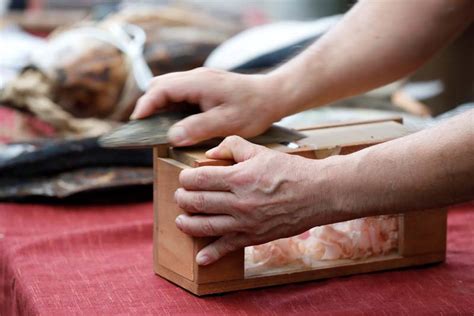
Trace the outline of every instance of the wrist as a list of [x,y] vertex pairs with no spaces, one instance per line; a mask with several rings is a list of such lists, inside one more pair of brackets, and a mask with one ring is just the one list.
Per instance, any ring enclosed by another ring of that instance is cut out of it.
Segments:
[[268,104],[270,108],[268,109],[272,114],[274,121],[278,121],[285,117],[296,113],[300,111],[300,105],[299,94],[300,92],[294,78],[284,72],[278,72],[274,71],[264,75],[264,94],[267,95]]
[[315,219],[316,221],[315,226],[344,221],[356,218],[361,217],[356,206],[357,202],[353,195],[352,185],[357,183],[357,179],[353,178],[352,166],[353,162],[349,155],[338,155],[319,160],[312,160],[313,165],[311,175],[316,179],[313,183],[312,192],[319,192],[314,205]]

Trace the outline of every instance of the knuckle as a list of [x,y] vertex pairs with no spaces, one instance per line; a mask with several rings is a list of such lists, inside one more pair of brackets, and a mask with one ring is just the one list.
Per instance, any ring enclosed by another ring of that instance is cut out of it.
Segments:
[[256,228],[254,224],[254,223],[247,219],[245,223],[241,225],[240,230],[242,232],[248,234],[255,234],[255,233],[258,229],[258,225]]
[[258,223],[262,223],[267,224],[268,218],[267,212],[266,212],[264,208],[260,207],[254,207],[251,212],[251,216],[252,220]]
[[154,87],[159,84],[159,83],[161,80],[160,76],[157,76],[153,78],[152,79],[150,83],[150,87]]
[[250,147],[252,148],[248,151],[252,152],[250,154],[252,157],[263,154],[266,152],[267,148],[263,146],[259,145],[254,145],[254,144]]
[[185,233],[187,234],[191,234],[192,232],[192,230],[188,222],[186,221],[182,221],[178,226],[179,230],[180,230]]
[[208,120],[205,115],[201,114],[197,114],[189,117],[185,119],[185,122],[183,119],[182,125],[185,126],[190,137],[200,138],[201,137],[206,137],[210,130],[208,122]]
[[252,202],[247,199],[239,199],[235,206],[239,212],[244,213],[246,213],[250,211],[254,206]]
[[236,172],[230,176],[229,177],[228,181],[235,187],[243,187],[253,183],[254,181],[254,176],[244,170],[239,170],[241,171]]
[[227,144],[231,145],[236,144],[242,140],[242,138],[241,137],[236,135],[231,135],[233,136],[229,136],[224,139],[224,142]]
[[243,204],[238,212],[240,213],[241,217],[245,223],[245,227],[249,228],[252,230],[259,227],[264,224],[268,219],[257,203],[251,202]]
[[261,236],[267,233],[268,232],[268,228],[264,225],[258,225],[253,231],[254,235],[256,236],[255,238],[256,240],[258,236]]
[[162,95],[166,97],[169,97],[172,93],[173,87],[168,85],[163,85],[161,86],[156,88],[155,91],[155,97],[161,94]]
[[213,236],[217,234],[217,231],[213,224],[213,223],[208,220],[206,220],[202,223],[201,227],[201,231],[204,235]]
[[160,88],[169,82],[169,80],[177,77],[178,75],[179,77],[179,73],[167,73],[169,74],[164,74],[153,78],[150,83],[150,87],[155,88],[153,89]]
[[[230,133],[234,133],[240,135],[247,136],[244,134],[247,134],[246,129],[246,121],[239,117],[239,113],[234,111],[228,110],[229,111],[225,111],[224,115],[222,115],[223,119],[226,123],[226,130]],[[243,139],[239,136],[235,135],[229,137],[234,137],[231,141],[232,144],[237,144]]]
[[229,225],[229,229],[230,227],[232,231],[241,232],[246,232],[250,226],[248,221],[244,219],[238,219],[238,216],[234,216],[236,217],[233,217],[233,221],[231,225]]
[[222,246],[223,250],[223,253],[229,253],[234,251],[238,249],[238,246],[236,242],[232,239],[229,239],[225,241]]
[[202,73],[218,77],[226,74],[228,72],[221,70],[212,68],[208,68],[208,67],[203,66],[195,69],[196,72],[201,73]]
[[194,205],[187,200],[183,199],[179,200],[178,199],[178,204],[179,208],[180,208],[186,212],[190,213],[194,213],[195,208]]
[[195,193],[193,201],[193,205],[196,210],[201,212],[205,210],[206,208],[206,203],[205,199],[203,195],[199,193]]
[[192,70],[195,74],[196,74],[200,75],[210,73],[211,71],[211,69],[204,67],[198,67]]
[[201,187],[205,186],[208,182],[209,181],[209,177],[207,173],[205,171],[201,170],[199,170],[195,175],[195,182],[197,187]]

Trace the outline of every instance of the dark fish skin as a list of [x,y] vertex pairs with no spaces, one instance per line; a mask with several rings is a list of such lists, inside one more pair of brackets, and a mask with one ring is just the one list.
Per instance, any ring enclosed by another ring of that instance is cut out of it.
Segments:
[[[177,110],[162,112],[146,119],[132,121],[123,125],[99,138],[99,144],[104,147],[109,148],[138,148],[151,147],[157,145],[168,144],[167,134],[170,127],[187,116],[198,113],[200,113],[194,110],[182,111]],[[296,141],[306,136],[294,130],[275,125],[272,125],[269,129],[262,134],[258,136],[248,139],[251,142],[258,144],[269,144]],[[200,146],[217,146],[222,140],[222,138],[211,139],[197,145]]]
[[[152,201],[153,195],[153,184],[148,184],[146,185],[136,185],[113,187],[107,187],[98,189],[81,191],[74,194],[63,197],[40,195],[21,195],[19,196],[11,195],[5,198],[0,196],[0,202],[8,202],[34,204],[63,205],[122,205],[128,203],[134,203]],[[2,190],[0,186],[0,194]]]
[[[115,203],[119,201],[143,201],[152,199],[153,169],[149,167],[89,167],[75,170],[67,171],[54,175],[25,178],[21,177],[4,179],[0,179],[0,201],[27,202],[49,202],[59,201],[63,202],[70,201],[81,202],[80,197],[84,197],[83,203],[88,203],[100,201]],[[103,195],[108,192],[107,196]]]
[[158,144],[167,144],[167,133],[171,126],[188,116],[195,114],[200,113],[199,107],[190,104],[180,103],[166,109],[159,113],[145,119],[131,121],[100,137],[99,144],[104,147],[117,148],[126,148],[149,147]]
[[76,140],[46,141],[42,143],[35,143],[34,147],[26,146],[27,150],[9,159],[0,159],[0,179],[10,178],[43,176],[55,174],[65,171],[87,167],[135,166],[152,167],[152,151],[149,149],[120,149],[104,148],[99,145],[97,138],[88,138],[86,139]]
[[252,73],[268,71],[268,70],[281,64],[287,60],[295,56],[322,36],[319,35],[317,36],[311,36],[291,45],[287,46],[281,48],[256,57],[242,64],[237,66],[231,70],[232,72],[245,73]]

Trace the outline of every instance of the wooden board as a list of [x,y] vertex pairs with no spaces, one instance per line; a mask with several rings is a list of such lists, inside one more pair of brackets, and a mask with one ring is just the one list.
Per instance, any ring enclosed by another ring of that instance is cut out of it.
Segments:
[[[206,266],[200,266],[195,263],[195,279],[197,284],[203,284],[217,282],[221,281],[240,280],[244,278],[244,248],[227,255],[212,265]],[[196,238],[194,254],[196,256],[198,252],[216,238]]]
[[[174,283],[197,295],[203,295],[284,284],[342,276],[422,265],[445,261],[445,239],[431,239],[427,236],[434,234],[441,236],[446,230],[446,209],[414,212],[400,217],[401,224],[410,223],[400,230],[400,245],[399,252],[391,255],[352,261],[332,266],[327,266],[315,269],[268,276],[260,276],[200,284],[196,282],[191,282],[163,266],[159,267],[159,274]],[[407,239],[413,236],[422,237],[422,241],[415,239]],[[423,242],[429,248],[419,248]],[[415,222],[411,223],[411,218],[418,218]],[[407,250],[411,250],[413,252],[408,255]],[[425,222],[429,225],[421,225]]]
[[420,255],[406,257],[399,255],[395,255],[379,258],[372,260],[355,261],[352,263],[338,266],[328,267],[305,271],[268,276],[258,277],[228,281],[200,284],[190,281],[162,266],[159,269],[159,274],[172,282],[197,295],[205,295],[239,290],[256,288],[300,282],[357,274],[422,265],[444,261],[445,257],[445,252],[439,253],[428,253]]
[[159,224],[155,233],[158,243],[156,248],[155,262],[170,269],[176,273],[190,280],[194,280],[194,246],[195,242],[192,237],[183,233],[176,227],[175,222],[176,217],[185,213],[176,204],[174,200],[174,193],[179,186],[178,176],[180,171],[184,168],[190,168],[185,165],[171,159],[159,158],[156,161],[158,178],[157,181],[157,195],[156,220]]
[[427,253],[445,253],[446,249],[447,221],[447,212],[443,209],[438,210],[433,210],[422,212],[405,213],[401,220],[399,234],[400,236],[399,243],[400,254],[403,256],[408,256],[419,255]]
[[[267,147],[280,151],[292,154],[296,154],[313,159],[322,159],[334,154],[348,154],[370,146],[391,140],[403,136],[408,135],[409,131],[402,125],[396,122],[390,121],[384,121],[365,124],[354,124],[347,126],[339,126],[322,128],[318,127],[314,130],[306,130],[302,131],[307,137],[295,142],[301,148],[290,148],[286,146],[278,144],[270,145]],[[196,167],[210,165],[218,165],[220,166],[232,164],[232,162],[224,160],[215,160],[206,158],[205,153],[208,148],[187,148],[183,149],[177,148],[172,148],[169,153],[170,157],[187,165],[192,167]]]
[[177,216],[186,213],[174,202],[174,193],[180,187],[179,182],[179,173],[184,169],[189,167],[181,163],[171,159],[158,157],[158,152],[155,151],[155,161],[157,180],[157,184],[155,192],[155,220],[154,243],[154,254],[155,272],[159,272],[159,267],[165,267],[169,270],[186,279],[192,281],[199,283],[206,283],[227,280],[243,279],[244,273],[244,249],[237,251],[226,256],[211,266],[206,267],[198,266],[195,262],[195,257],[199,251],[213,240],[212,238],[194,238],[182,232],[176,227],[175,220]]

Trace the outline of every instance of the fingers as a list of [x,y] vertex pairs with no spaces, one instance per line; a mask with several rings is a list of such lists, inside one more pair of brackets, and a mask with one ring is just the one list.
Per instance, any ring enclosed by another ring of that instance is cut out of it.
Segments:
[[226,180],[231,173],[233,172],[233,168],[230,166],[204,166],[197,168],[191,168],[182,170],[179,176],[179,181],[182,186],[187,190],[212,191],[230,191],[230,186]]
[[206,157],[214,159],[231,159],[237,162],[242,162],[251,158],[258,154],[266,149],[265,147],[253,144],[249,142],[238,136],[229,136],[218,146],[206,152]]
[[229,134],[240,128],[238,118],[238,113],[233,114],[231,109],[214,108],[208,111],[190,116],[182,120],[169,129],[168,140],[175,146],[187,146],[195,144],[205,140]]
[[[130,118],[133,119],[140,119],[148,116],[154,113],[155,111],[168,105],[169,102],[173,102],[172,99],[183,99],[175,93],[168,93],[174,91],[183,84],[181,83],[176,84],[176,80],[173,81],[172,79],[177,77],[178,73],[174,73],[156,77],[154,78],[150,87],[146,93],[138,100],[134,110]],[[157,84],[159,81],[159,85]]]
[[207,265],[213,263],[227,254],[242,248],[251,244],[251,243],[247,235],[241,234],[230,234],[224,236],[220,238],[216,241],[210,244],[204,248],[197,254],[196,258],[196,262],[200,265]]
[[[177,103],[186,101],[195,104],[199,104],[200,92],[203,87],[201,84],[196,84],[195,72],[189,71],[187,72],[178,72],[155,77],[148,91],[139,99],[131,116],[131,119],[140,119],[149,116],[161,108],[165,107],[170,103]],[[205,78],[201,79],[205,81]]]
[[135,120],[140,119],[147,117],[151,115],[159,109],[166,106],[169,102],[166,93],[162,90],[160,90],[155,93],[151,92],[153,91],[148,92],[144,95],[138,100],[134,109],[130,117],[131,120]]
[[185,233],[197,237],[220,236],[236,230],[238,228],[238,224],[236,220],[231,216],[227,215],[215,215],[211,216],[197,215],[190,216],[188,215],[181,215],[176,218],[176,224],[179,229]]
[[175,198],[177,203],[180,208],[190,213],[219,214],[233,214],[236,204],[236,196],[229,192],[217,192],[187,191],[183,189],[178,189],[175,194]]
[[186,102],[199,105],[204,112],[186,118],[173,126],[168,133],[168,139],[173,146],[186,146],[193,145],[207,139],[235,134],[247,137],[255,136],[266,128],[268,124],[267,120],[262,119],[265,115],[254,116],[252,109],[262,102],[256,102],[262,97],[255,87],[260,85],[256,83],[261,81],[252,76],[247,76],[203,68],[199,68],[191,71],[164,75],[154,78],[151,88],[139,99],[131,118],[138,119],[148,116],[172,103]]

